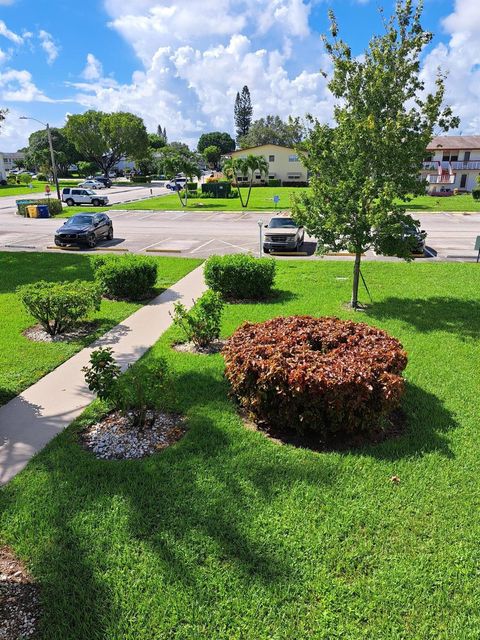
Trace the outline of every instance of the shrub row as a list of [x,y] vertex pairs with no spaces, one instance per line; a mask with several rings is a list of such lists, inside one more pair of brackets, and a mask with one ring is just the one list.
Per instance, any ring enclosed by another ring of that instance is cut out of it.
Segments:
[[314,431],[322,442],[338,435],[368,433],[376,429],[398,404],[404,390],[404,382],[401,374],[407,363],[407,356],[400,343],[383,331],[365,324],[331,318],[315,318],[307,316],[295,316],[284,318],[276,318],[260,324],[245,323],[230,338],[223,352],[226,364],[226,375],[239,402],[257,421],[277,428],[287,426],[299,432]]
[[271,292],[274,282],[276,271],[276,261],[271,258],[255,258],[251,255],[241,254],[220,256],[212,256],[206,261],[204,270],[205,280],[208,286],[214,291],[218,292],[226,299],[259,299],[267,297]]

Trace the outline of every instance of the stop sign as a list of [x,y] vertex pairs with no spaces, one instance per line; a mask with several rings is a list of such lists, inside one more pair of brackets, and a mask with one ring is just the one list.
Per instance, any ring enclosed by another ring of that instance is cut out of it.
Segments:
[[45,193],[48,194],[51,192],[51,189],[49,185],[46,185],[45,188]]

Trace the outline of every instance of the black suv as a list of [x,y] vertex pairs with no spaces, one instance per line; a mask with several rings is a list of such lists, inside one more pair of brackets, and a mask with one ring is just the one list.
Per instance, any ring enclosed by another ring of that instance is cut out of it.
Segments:
[[100,239],[104,239],[109,240],[113,239],[113,225],[111,220],[106,214],[102,213],[95,214],[90,213],[88,214],[77,214],[67,220],[55,233],[54,241],[57,246],[78,245],[85,244],[90,248],[94,248]]
[[103,176],[95,176],[93,179],[104,184],[106,188],[110,188],[112,185],[113,184],[110,178],[107,178]]

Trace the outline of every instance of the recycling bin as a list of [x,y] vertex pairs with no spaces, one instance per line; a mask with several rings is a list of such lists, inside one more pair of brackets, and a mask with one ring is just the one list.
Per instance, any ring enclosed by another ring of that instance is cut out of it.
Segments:
[[39,205],[37,206],[38,214],[38,218],[49,218],[50,216],[49,209],[48,205],[43,204],[45,205]]
[[38,218],[39,216],[38,209],[38,205],[30,205],[26,207],[27,211],[27,217],[32,218]]

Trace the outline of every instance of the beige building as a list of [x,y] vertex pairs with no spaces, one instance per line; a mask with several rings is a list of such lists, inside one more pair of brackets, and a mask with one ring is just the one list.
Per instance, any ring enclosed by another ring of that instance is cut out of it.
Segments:
[[480,172],[480,136],[473,135],[471,136],[440,136],[433,138],[427,149],[427,155],[422,167],[421,174],[422,178],[428,182],[427,192],[432,194],[453,192],[455,190],[470,192],[475,188]]
[[[228,155],[233,158],[245,158],[249,155],[262,156],[267,160],[269,167],[268,176],[255,175],[254,184],[268,184],[268,180],[281,180],[282,183],[303,183],[307,182],[307,170],[301,161],[295,149],[274,144],[267,144],[259,146],[237,150]],[[250,179],[238,175],[238,182],[246,181]]]

